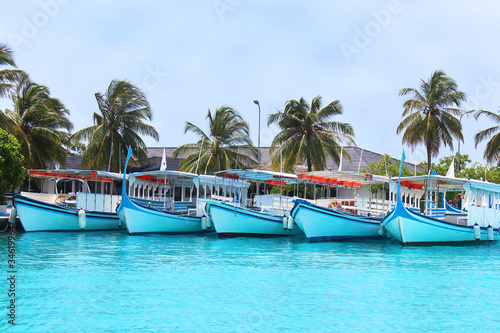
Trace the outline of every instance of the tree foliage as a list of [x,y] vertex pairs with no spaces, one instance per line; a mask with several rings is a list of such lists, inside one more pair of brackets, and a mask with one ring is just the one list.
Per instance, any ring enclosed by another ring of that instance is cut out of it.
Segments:
[[292,100],[286,101],[284,112],[272,113],[268,119],[268,126],[276,122],[281,130],[274,138],[270,148],[273,170],[279,170],[282,156],[284,165],[283,170],[287,172],[293,172],[295,165],[303,163],[307,164],[308,171],[317,170],[325,170],[327,157],[331,156],[336,163],[340,164],[340,153],[342,149],[342,144],[354,144],[354,129],[350,124],[331,120],[332,117],[343,114],[343,107],[338,99],[321,108],[321,95],[312,99],[311,106],[302,97],[299,101]]
[[[468,163],[472,162],[471,161],[468,154],[460,154],[460,167],[458,164],[458,153],[456,154],[447,156],[440,158],[439,163],[432,163],[431,173],[435,170],[438,175],[446,175],[451,166],[452,160],[454,164],[455,176],[458,177],[464,177]],[[426,164],[421,165],[425,167],[424,174],[427,174],[428,169]]]
[[65,166],[65,157],[67,152],[63,145],[69,139],[69,133],[73,128],[73,123],[68,119],[69,113],[61,101],[56,98],[50,97],[50,92],[48,87],[34,83],[28,77],[24,77],[15,83],[15,87],[11,95],[14,106],[13,110],[8,109],[0,113],[0,127],[16,137],[20,144],[22,153],[25,158],[25,163],[28,168],[46,168],[47,164],[56,160]]
[[0,70],[0,97],[8,96],[14,87],[13,83],[20,80],[23,76],[27,75],[22,71],[14,68],[18,66],[16,66],[12,52],[6,44],[0,44],[0,66],[5,66],[9,67]]
[[[400,161],[393,163],[390,155],[384,154],[379,162],[373,162],[369,164],[366,168],[361,171],[363,172],[378,175],[386,176],[391,177],[397,177],[399,174],[400,165]],[[404,167],[402,169],[402,177],[411,176],[415,174],[415,170],[409,170]],[[417,174],[422,174],[422,172],[417,170]]]
[[[399,176],[400,161],[393,163],[390,155],[384,154],[379,162],[373,162],[368,165],[365,169],[361,170],[361,172],[369,173],[375,175],[379,175],[391,177],[395,177]],[[415,174],[415,170],[409,170],[403,167],[401,171],[401,177],[412,176]],[[383,185],[385,184],[377,183],[371,185],[371,192],[376,193],[385,186]],[[422,174],[420,166],[417,170],[417,174]]]
[[20,151],[20,146],[15,137],[4,130],[0,129],[0,204],[5,204],[5,200],[4,193],[10,191],[20,185],[23,181],[26,174],[26,170],[23,166],[23,157]]
[[474,138],[475,140],[475,147],[477,148],[478,144],[484,140],[488,140],[484,153],[484,157],[488,163],[494,163],[498,165],[500,164],[500,114],[489,111],[484,110],[480,110],[476,115],[476,119],[482,116],[485,116],[495,125],[477,133]]
[[80,142],[74,142],[74,143],[70,141],[66,146],[70,156],[82,157],[85,152],[87,147],[86,146],[84,143]]
[[[491,166],[483,165],[478,162],[470,163],[472,162],[467,154],[463,154],[465,155],[460,155],[460,174],[456,173],[457,168],[455,165],[455,174],[457,177],[469,179],[484,180],[495,183],[500,183],[500,168],[497,166]],[[436,170],[436,173],[440,175],[446,175],[446,174],[454,157],[457,164],[457,155],[449,155],[451,156],[446,156],[440,159],[438,164],[433,164],[433,170]]]
[[434,72],[428,82],[422,79],[420,89],[410,88],[403,88],[398,95],[403,96],[409,95],[412,97],[403,103],[404,110],[402,115],[403,119],[396,130],[398,134],[404,131],[402,142],[410,147],[415,147],[422,144],[426,147],[427,153],[427,164],[429,169],[431,165],[432,158],[438,155],[441,145],[448,146],[453,150],[453,139],[457,139],[463,141],[462,128],[460,121],[455,117],[462,114],[462,110],[457,109],[466,98],[465,92],[459,91],[455,81],[447,76],[443,71],[438,70]]
[[249,126],[237,112],[232,107],[222,106],[216,110],[214,115],[209,109],[206,117],[209,125],[208,135],[199,127],[188,121],[185,128],[185,133],[192,132],[199,136],[199,140],[195,143],[191,143],[180,146],[173,153],[173,157],[176,158],[181,154],[188,153],[189,155],[180,162],[180,170],[190,172],[202,174],[211,174],[217,171],[225,170],[235,168],[249,168],[257,166],[257,151],[253,145],[249,136]]
[[82,163],[86,166],[97,169],[107,169],[110,165],[110,170],[117,172],[121,170],[122,160],[126,157],[129,145],[132,149],[133,156],[142,163],[147,162],[146,146],[140,135],[148,135],[159,141],[159,135],[153,126],[144,123],[143,120],[152,120],[152,111],[144,93],[137,87],[126,81],[112,80],[105,94],[97,92],[95,95],[100,113],[94,112],[93,117],[94,125],[81,129],[72,136],[72,141],[88,140],[88,144],[83,154]]

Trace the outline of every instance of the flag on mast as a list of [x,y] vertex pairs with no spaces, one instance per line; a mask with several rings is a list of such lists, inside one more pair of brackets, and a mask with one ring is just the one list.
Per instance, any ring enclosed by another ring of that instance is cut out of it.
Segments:
[[447,172],[446,177],[455,178],[454,160],[454,159],[454,157],[451,163],[448,171]]
[[163,154],[161,162],[160,171],[163,171],[167,169],[167,165],[165,151],[165,146],[163,149]]

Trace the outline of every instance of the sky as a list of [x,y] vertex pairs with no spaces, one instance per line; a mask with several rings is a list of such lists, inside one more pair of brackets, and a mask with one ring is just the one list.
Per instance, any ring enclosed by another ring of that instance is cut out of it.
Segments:
[[[265,0],[117,1],[33,0],[13,1],[0,0],[0,42],[8,45],[13,52],[18,67],[28,73],[33,81],[48,86],[52,96],[61,100],[68,109],[76,130],[92,125],[92,114],[98,111],[94,93],[105,92],[112,79],[126,80],[141,88],[149,100],[153,113],[152,124],[160,134],[160,141],[142,137],[149,147],[175,146],[198,141],[193,133],[183,133],[187,122],[192,122],[207,131],[207,111],[223,106],[234,107],[249,124],[252,142],[257,146],[259,129],[259,108],[253,101],[259,100],[261,108],[261,146],[269,146],[279,130],[276,125],[267,126],[267,115],[283,110],[285,101],[304,97],[308,102],[320,94],[324,106],[335,100],[341,101],[344,113],[331,119],[349,123],[354,127],[356,145],[361,148],[399,158],[404,147],[408,163],[426,160],[424,146],[412,149],[402,145],[402,136],[395,131],[402,118],[404,98],[398,92],[405,87],[417,88],[437,70],[442,70],[455,81],[469,99],[460,107],[464,110],[481,109],[498,112],[500,108],[500,2],[488,0],[474,2],[465,0],[421,1],[409,0],[371,1],[303,0]],[[484,142],[475,147],[474,134],[493,125],[486,118],[477,120],[468,115],[461,118],[465,142],[460,144],[460,152],[483,164]],[[452,149],[443,146],[438,158],[452,154]],[[0,109],[11,108],[10,100],[0,100]]]

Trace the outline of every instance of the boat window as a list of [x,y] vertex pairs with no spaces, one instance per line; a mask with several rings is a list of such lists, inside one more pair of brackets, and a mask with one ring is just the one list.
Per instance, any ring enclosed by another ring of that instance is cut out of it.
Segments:
[[99,182],[93,181],[91,180],[88,182],[91,193],[101,193],[101,183]]
[[95,193],[95,182],[90,181],[88,182],[89,188],[91,193]]
[[174,190],[174,200],[177,201],[181,201],[182,199],[182,187],[175,187]]
[[118,195],[122,193],[122,180],[117,181],[113,182],[113,193],[111,194],[118,194]]
[[102,189],[103,189],[102,193],[110,193],[110,183],[106,182],[103,182]]
[[57,182],[57,193],[68,193],[72,192],[72,181],[70,180],[61,180]]

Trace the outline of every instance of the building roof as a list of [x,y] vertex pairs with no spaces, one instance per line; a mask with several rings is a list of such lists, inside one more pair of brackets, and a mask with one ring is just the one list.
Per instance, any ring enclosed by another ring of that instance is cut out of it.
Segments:
[[[349,154],[350,158],[343,156],[342,167],[342,171],[359,171],[365,169],[369,164],[374,162],[377,163],[382,160],[383,154],[376,153],[374,152],[357,147],[351,146],[346,146],[345,149]],[[330,157],[327,162],[327,168],[333,170],[338,170],[338,166]],[[412,163],[404,162],[404,167],[409,170],[413,170],[416,166]],[[391,161],[394,165],[401,160],[391,157]]]
[[66,158],[66,162],[65,169],[69,169],[82,170],[82,159],[81,157],[73,156],[69,156],[69,154]]

